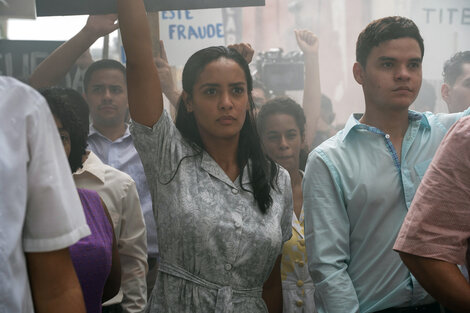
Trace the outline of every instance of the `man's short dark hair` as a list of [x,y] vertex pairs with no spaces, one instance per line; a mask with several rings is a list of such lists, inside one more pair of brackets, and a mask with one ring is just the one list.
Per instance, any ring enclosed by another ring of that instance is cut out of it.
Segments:
[[121,71],[124,77],[125,80],[126,78],[126,69],[124,65],[118,61],[110,59],[105,59],[94,62],[90,65],[85,73],[84,80],[84,92],[87,93],[88,86],[90,82],[93,73],[99,70],[110,69],[115,69]]
[[444,82],[453,87],[458,77],[462,74],[462,65],[466,63],[470,63],[470,51],[465,51],[461,52],[458,52],[445,62],[444,66],[443,73]]
[[424,44],[418,28],[414,22],[408,18],[397,16],[390,16],[392,17],[387,17],[373,21],[360,33],[356,45],[356,61],[360,63],[364,68],[366,65],[368,56],[373,48],[386,41],[407,37],[415,39],[418,43],[421,49],[421,57],[424,57]]

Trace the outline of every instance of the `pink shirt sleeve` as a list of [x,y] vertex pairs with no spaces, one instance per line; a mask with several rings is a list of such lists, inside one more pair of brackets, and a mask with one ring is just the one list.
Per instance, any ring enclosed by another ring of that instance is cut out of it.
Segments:
[[465,264],[466,255],[469,255],[468,246],[470,235],[470,117],[466,117],[457,122],[450,130],[442,142],[417,191],[412,204],[403,224],[394,247],[395,250],[419,256],[436,259],[456,264]]

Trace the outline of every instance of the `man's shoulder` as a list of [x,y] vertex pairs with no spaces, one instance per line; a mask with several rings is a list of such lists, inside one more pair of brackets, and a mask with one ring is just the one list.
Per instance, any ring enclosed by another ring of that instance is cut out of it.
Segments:
[[335,156],[337,157],[346,156],[348,155],[349,143],[345,137],[345,130],[343,129],[336,134],[323,142],[313,150],[312,149],[311,155],[315,155],[321,158],[326,158]]
[[451,145],[452,148],[465,150],[470,143],[470,116],[466,116],[457,121],[451,128],[448,133],[444,140],[447,145]]
[[437,127],[441,129],[446,131],[465,114],[464,112],[454,113],[438,113],[424,112],[423,115],[426,119],[429,124],[430,129],[434,129]]

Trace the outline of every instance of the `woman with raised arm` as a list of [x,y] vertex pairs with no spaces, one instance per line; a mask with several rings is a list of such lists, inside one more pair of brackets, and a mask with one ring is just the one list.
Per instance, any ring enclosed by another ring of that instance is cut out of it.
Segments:
[[175,126],[164,109],[158,73],[152,58],[150,36],[142,0],[118,0],[119,20],[127,61],[127,78],[130,114],[133,120],[131,132],[145,168],[152,196],[157,225],[161,260],[156,284],[148,304],[146,312],[232,312],[243,313],[282,312],[282,302],[279,267],[282,244],[291,237],[292,197],[288,173],[264,156],[253,119],[252,80],[246,60],[236,50],[223,47],[212,47],[198,51],[188,60],[183,71],[183,92],[179,102]]
[[284,244],[282,253],[281,272],[283,299],[283,313],[312,313],[316,312],[314,301],[314,285],[309,273],[305,246],[303,200],[302,187],[303,171],[302,160],[308,153],[306,141],[311,141],[315,136],[320,105],[320,87],[318,63],[318,39],[310,30],[296,31],[296,38],[299,46],[304,53],[305,61],[305,74],[303,108],[291,98],[285,97],[277,97],[267,101],[257,114],[257,123],[265,153],[288,171],[291,179],[294,208],[294,213],[292,217],[292,238]]

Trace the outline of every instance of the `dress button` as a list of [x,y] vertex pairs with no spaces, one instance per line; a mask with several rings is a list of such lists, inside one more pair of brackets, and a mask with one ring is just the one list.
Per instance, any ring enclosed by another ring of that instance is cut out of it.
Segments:
[[297,300],[296,302],[296,306],[299,307],[303,306],[303,301],[301,300]]
[[240,228],[241,227],[241,223],[237,221],[236,223],[235,221],[235,226],[236,228]]
[[388,134],[386,134],[385,137],[386,139],[390,139],[390,135]]
[[300,287],[301,287],[305,284],[304,283],[302,280],[298,280],[297,282],[297,286]]
[[230,264],[225,264],[224,268],[226,269],[224,270],[230,271],[232,269],[232,265]]
[[235,188],[232,188],[231,190],[233,194],[238,194],[239,192],[239,190]]

